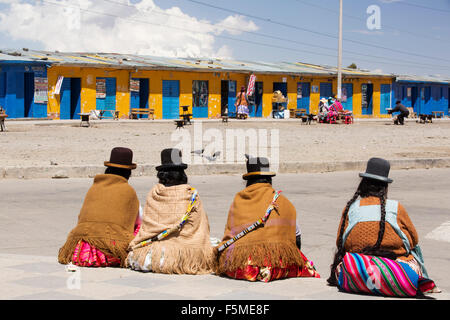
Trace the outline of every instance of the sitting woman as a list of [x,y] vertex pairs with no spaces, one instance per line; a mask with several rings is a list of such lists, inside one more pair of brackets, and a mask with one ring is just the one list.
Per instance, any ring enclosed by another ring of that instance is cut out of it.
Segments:
[[433,281],[429,281],[418,242],[418,234],[404,207],[397,201],[387,199],[388,184],[393,181],[388,177],[390,166],[388,161],[378,158],[371,158],[368,162],[366,172],[360,174],[362,179],[354,195],[347,204],[342,215],[336,243],[337,249],[331,269],[331,274],[327,281],[331,285],[337,286],[342,290],[348,292],[363,293],[387,296],[408,297],[422,297],[424,292],[439,292]]
[[[243,179],[247,181],[247,187],[236,195],[230,209],[223,239],[218,248],[218,269],[215,273],[237,279],[267,282],[278,279],[296,277],[320,277],[313,265],[302,253],[299,248],[300,244],[300,233],[296,225],[296,209],[287,198],[282,195],[278,195],[272,187],[272,178],[276,174],[269,171],[269,163],[267,158],[257,158],[247,157],[247,174],[243,174]],[[264,222],[253,228],[254,223],[263,217]],[[268,217],[268,206],[274,208]]]
[[141,227],[137,235],[130,243],[127,261],[127,266],[137,271],[173,274],[205,274],[214,272],[215,252],[210,242],[210,232],[208,219],[200,198],[196,194],[195,189],[190,186],[185,171],[187,165],[181,162],[181,151],[177,149],[166,149],[161,152],[162,165],[156,167],[159,182],[149,192],[143,214],[143,219]]
[[104,163],[107,168],[104,174],[95,175],[93,184],[87,193],[82,207],[78,217],[78,224],[70,233],[64,246],[59,250],[58,261],[62,264],[73,264],[85,267],[97,267],[124,266],[127,255],[127,248],[136,233],[140,223],[139,210],[139,202],[135,190],[127,183],[132,171],[136,166],[132,161],[132,149],[117,147],[112,150],[110,160]]

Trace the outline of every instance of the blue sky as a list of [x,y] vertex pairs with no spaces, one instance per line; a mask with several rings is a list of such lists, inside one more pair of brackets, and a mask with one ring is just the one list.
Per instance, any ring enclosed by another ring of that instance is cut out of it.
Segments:
[[[95,0],[96,6],[85,6],[84,17],[91,15],[88,21],[83,19],[83,24],[91,23],[88,35],[99,33],[99,37],[89,42],[76,27],[65,31],[64,37],[57,38],[63,31],[61,26],[56,30],[45,30],[43,35],[26,31],[26,20],[6,20],[13,15],[10,0],[0,0],[0,47],[57,50],[94,51],[121,51],[134,50],[139,53],[182,56],[184,51],[195,56],[209,56],[222,55],[236,59],[263,61],[302,61],[316,64],[337,65],[338,25],[339,0],[281,0],[276,2],[263,0],[163,0]],[[449,77],[450,70],[450,0],[343,0],[344,19],[343,24],[343,66],[347,66],[353,62],[360,68],[391,73],[425,75],[437,74]],[[57,9],[72,10],[69,6],[63,9],[62,5],[89,3],[89,0],[47,0],[43,2],[28,0],[15,0],[21,3]],[[366,23],[370,15],[366,11],[371,4],[380,7],[380,30],[368,30]],[[148,11],[136,19],[135,13],[125,11],[145,2],[157,8],[154,12]],[[23,35],[13,30],[15,22],[23,29]],[[221,26],[227,30],[208,29],[208,25]],[[135,36],[134,41],[129,41],[122,33]],[[175,22],[174,14],[185,17]],[[196,33],[182,31],[184,27],[189,31],[196,29]],[[114,17],[125,15],[121,22]],[[141,45],[153,49],[139,50]],[[158,30],[155,25],[150,24],[158,20]],[[191,21],[187,28],[186,18]],[[72,48],[66,42],[73,42]],[[55,1],[59,6],[50,4]],[[139,25],[147,29],[138,29]],[[28,15],[33,15],[31,8]],[[158,10],[167,15],[161,15]]]

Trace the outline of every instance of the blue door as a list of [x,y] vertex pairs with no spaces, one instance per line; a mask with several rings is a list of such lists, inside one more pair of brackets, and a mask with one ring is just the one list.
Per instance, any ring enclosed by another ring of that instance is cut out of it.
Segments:
[[416,87],[412,87],[411,90],[411,107],[413,108],[414,112],[419,113],[419,105],[418,100],[419,102],[418,88]]
[[[262,104],[263,96],[263,82],[258,82],[255,82],[255,105],[254,116],[257,117],[262,117],[262,110],[263,102]],[[250,115],[253,116],[253,114]]]
[[344,109],[346,110],[353,111],[353,84],[351,83],[344,83],[342,84],[341,101],[342,99],[341,103]]
[[236,109],[235,105],[237,92],[236,91],[236,81],[234,81],[230,80],[229,82],[228,80],[228,112],[229,114],[233,114],[236,113]]
[[[96,109],[99,110],[108,110],[115,111],[116,107],[116,78],[113,78],[110,77],[106,78],[96,78],[99,79],[105,79],[105,90],[106,96],[104,97],[97,97],[96,100]],[[112,115],[109,113],[105,113],[104,116],[112,118]]]
[[[133,108],[143,108],[148,109],[149,105],[148,103],[149,95],[149,79],[147,78],[137,78],[132,80],[140,81],[139,82],[139,91],[131,91],[130,94],[130,107]],[[148,115],[141,114],[137,114],[138,118],[148,118]]]
[[194,80],[192,85],[193,105],[193,118],[208,118],[208,101],[209,93],[208,81],[200,80]]
[[301,108],[306,109],[306,113],[309,114],[310,100],[310,83],[308,82],[301,82],[297,83],[297,108]]
[[64,77],[62,85],[60,91],[60,119],[72,119],[79,118],[78,113],[80,113],[80,104],[81,82],[81,78],[68,78]]
[[163,87],[162,91],[163,93],[162,103],[163,113],[163,119],[177,119],[180,117],[179,106],[179,80],[163,80]]
[[327,99],[332,96],[332,83],[328,82],[321,82],[320,85],[320,98],[325,98]]
[[391,108],[391,85],[389,84],[381,84],[380,93],[380,114],[384,114],[382,115],[388,114],[386,108]]
[[64,77],[60,90],[60,119],[71,119],[71,114],[70,110],[71,104],[71,78],[68,78]]
[[373,84],[366,83],[361,85],[361,92],[362,110],[362,114],[365,115],[372,115],[373,113],[373,103],[372,99],[373,95]]

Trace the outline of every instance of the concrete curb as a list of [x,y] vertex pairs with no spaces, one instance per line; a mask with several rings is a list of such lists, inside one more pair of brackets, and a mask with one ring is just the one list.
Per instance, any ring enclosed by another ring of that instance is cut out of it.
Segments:
[[[8,167],[0,168],[0,179],[23,179],[56,178],[93,178],[96,174],[104,173],[105,167],[101,166],[88,165],[84,166],[57,166],[31,167]],[[342,171],[364,171],[367,161],[337,161],[335,162],[292,162],[280,163],[277,173],[312,173]],[[245,163],[221,164],[191,164],[185,172],[189,175],[209,175],[232,174],[243,174],[245,171]],[[450,168],[450,158],[426,158],[424,159],[397,159],[389,160],[391,164],[391,169],[417,169]],[[148,164],[138,165],[132,176],[155,176],[156,172],[155,165]]]

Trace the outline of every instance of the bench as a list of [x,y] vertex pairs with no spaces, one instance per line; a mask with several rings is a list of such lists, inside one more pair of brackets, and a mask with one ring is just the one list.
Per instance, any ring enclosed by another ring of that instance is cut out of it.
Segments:
[[132,108],[130,114],[131,112],[131,119],[138,119],[138,116],[139,114],[144,115],[148,115],[148,119],[152,118],[153,121],[154,119],[154,109],[146,108]]
[[8,115],[4,113],[0,113],[0,130],[1,132],[6,131],[5,122],[5,118],[9,117],[8,116]]
[[442,111],[432,111],[432,114],[434,118],[444,118],[444,112]]
[[295,118],[301,118],[306,115],[307,115],[306,113],[306,109],[302,108],[297,108],[295,111]]

